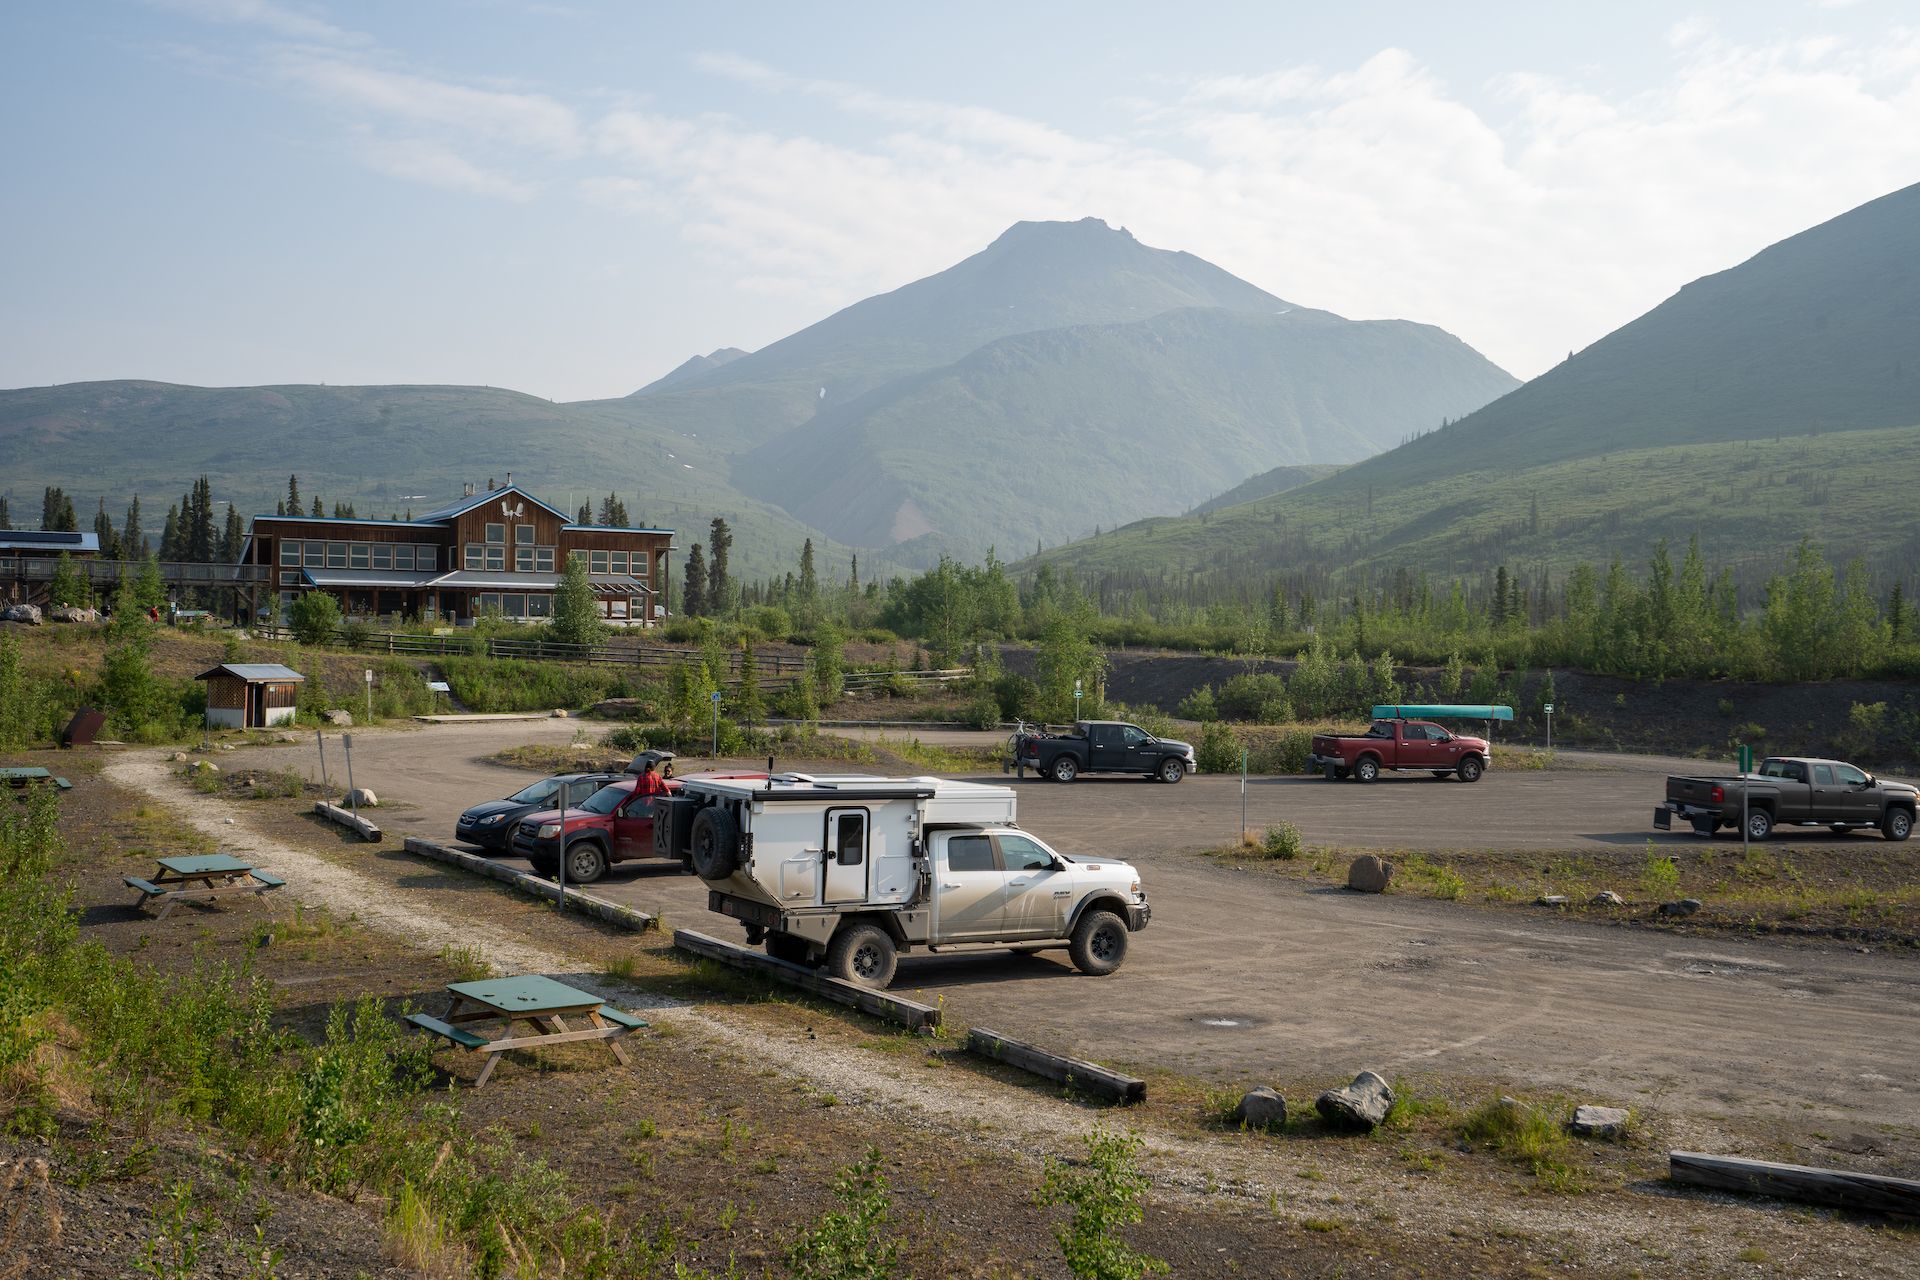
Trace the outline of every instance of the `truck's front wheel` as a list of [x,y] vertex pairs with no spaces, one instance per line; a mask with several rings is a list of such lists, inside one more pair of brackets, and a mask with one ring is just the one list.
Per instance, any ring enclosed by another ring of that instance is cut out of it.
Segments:
[[1086,914],[1077,924],[1070,941],[1070,955],[1075,968],[1091,976],[1106,976],[1118,969],[1125,958],[1128,947],[1128,936],[1125,923],[1111,911],[1097,910]]
[[594,883],[605,874],[608,864],[606,852],[596,841],[579,841],[567,848],[565,855],[567,877],[570,882],[578,884]]
[[1179,759],[1170,757],[1162,760],[1158,770],[1158,777],[1161,782],[1169,784],[1177,784],[1185,775],[1186,769],[1185,762]]
[[893,941],[883,929],[871,924],[853,924],[842,929],[834,936],[827,953],[828,968],[834,977],[876,989],[885,989],[893,979],[897,964],[897,954]]
[[1477,782],[1482,776],[1484,769],[1483,763],[1479,757],[1474,755],[1468,755],[1462,758],[1457,768],[1457,774],[1462,782],[1471,783]]
[[1056,757],[1050,769],[1050,775],[1054,781],[1065,783],[1071,782],[1076,778],[1078,770],[1076,760],[1071,755],[1063,754]]
[[1883,820],[1882,831],[1886,839],[1894,841],[1904,841],[1910,837],[1913,825],[1914,816],[1911,810],[1896,807],[1888,810]]

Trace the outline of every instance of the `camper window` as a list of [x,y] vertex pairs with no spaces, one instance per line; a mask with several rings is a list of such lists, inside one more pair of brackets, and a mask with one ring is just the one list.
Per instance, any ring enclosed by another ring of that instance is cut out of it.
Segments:
[[861,813],[843,813],[836,816],[834,846],[837,862],[845,867],[863,864],[865,852],[865,815]]

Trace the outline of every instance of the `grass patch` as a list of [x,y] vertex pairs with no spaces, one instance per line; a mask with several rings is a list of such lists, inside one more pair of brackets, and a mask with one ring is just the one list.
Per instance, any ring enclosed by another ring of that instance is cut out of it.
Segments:
[[1467,1143],[1496,1151],[1513,1162],[1528,1169],[1542,1189],[1558,1194],[1572,1194],[1587,1190],[1586,1179],[1572,1161],[1578,1151],[1559,1123],[1545,1112],[1512,1098],[1502,1097],[1488,1101],[1469,1113],[1458,1127],[1458,1135]]
[[493,967],[471,948],[447,944],[441,948],[439,955],[442,962],[455,973],[455,981],[478,981],[493,976]]

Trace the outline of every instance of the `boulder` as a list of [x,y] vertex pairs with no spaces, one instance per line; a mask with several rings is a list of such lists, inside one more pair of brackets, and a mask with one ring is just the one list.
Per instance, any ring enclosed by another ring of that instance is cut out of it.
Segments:
[[1569,898],[1565,895],[1543,895],[1536,899],[1536,905],[1558,908],[1565,908],[1569,903]]
[[1231,1118],[1244,1128],[1263,1128],[1276,1130],[1284,1128],[1287,1118],[1285,1099],[1270,1087],[1259,1086],[1246,1093],[1235,1108]]
[[189,759],[188,753],[184,751],[174,751],[171,756],[172,761],[178,763],[186,763]]
[[370,789],[356,787],[345,796],[342,803],[346,806],[354,808],[378,806],[377,796]]
[[551,714],[551,718],[569,718],[570,712],[566,709],[554,709]]
[[41,625],[43,621],[42,611],[36,606],[29,604],[16,604],[6,607],[0,614],[0,620],[31,625]]
[[1375,1072],[1369,1070],[1358,1073],[1349,1085],[1322,1093],[1316,1100],[1316,1109],[1325,1121],[1333,1127],[1361,1131],[1371,1131],[1383,1122],[1393,1102],[1393,1093],[1386,1081]]
[[342,709],[333,709],[325,713],[326,722],[330,725],[337,727],[353,727],[353,718],[349,711]]
[[98,610],[67,605],[55,605],[46,610],[46,617],[52,621],[66,623],[93,623],[99,620]]
[[1662,903],[1659,909],[1662,915],[1672,917],[1683,917],[1692,915],[1701,909],[1703,905],[1701,900],[1689,898]]
[[1570,1132],[1580,1136],[1615,1140],[1625,1135],[1631,1114],[1627,1109],[1594,1105],[1582,1105],[1577,1107],[1569,1124]]
[[1626,905],[1625,900],[1618,894],[1610,890],[1602,890],[1591,899],[1591,905],[1613,907]]
[[220,771],[218,766],[207,760],[204,759],[194,762],[191,767],[193,771],[205,773],[216,773]]
[[1383,893],[1387,887],[1393,873],[1393,864],[1371,854],[1365,854],[1355,859],[1349,870],[1348,889],[1366,893]]

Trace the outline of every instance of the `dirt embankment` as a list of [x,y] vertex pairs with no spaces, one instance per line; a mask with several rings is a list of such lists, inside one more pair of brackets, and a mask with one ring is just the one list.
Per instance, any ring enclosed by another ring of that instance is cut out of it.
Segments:
[[[1553,730],[1556,745],[1723,757],[1744,741],[1758,752],[1836,755],[1883,769],[1920,763],[1920,683],[1881,680],[1844,680],[1791,684],[1688,680],[1644,681],[1559,670],[1553,672],[1555,711]],[[1111,651],[1107,693],[1120,702],[1169,712],[1204,685],[1218,688],[1233,676],[1251,671],[1290,675],[1297,664],[1289,661]],[[1515,695],[1516,724],[1499,729],[1500,738],[1542,743],[1546,723],[1539,709],[1546,671],[1524,671],[1505,679]],[[1404,689],[1436,685],[1441,672],[1432,668],[1402,668],[1398,677]],[[1032,651],[1009,650],[1008,667],[1022,671],[1031,666]],[[1885,706],[1877,716],[1868,711],[1869,728],[1855,723],[1854,707]]]

